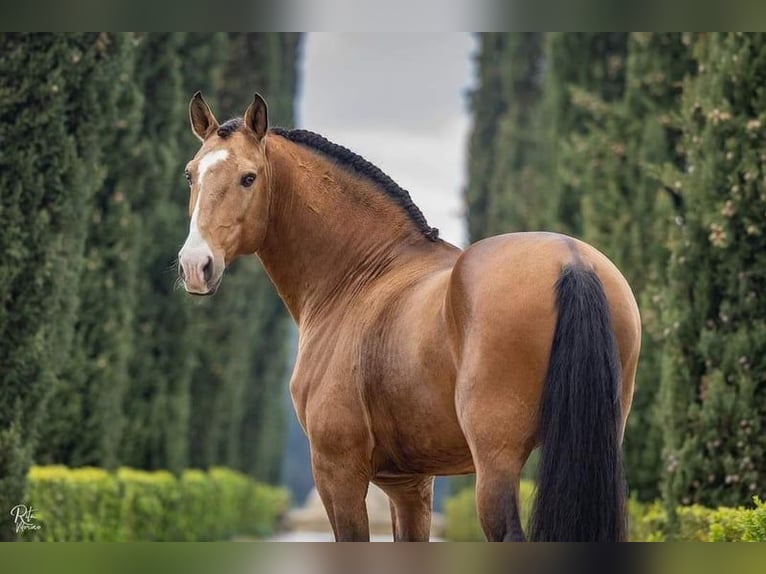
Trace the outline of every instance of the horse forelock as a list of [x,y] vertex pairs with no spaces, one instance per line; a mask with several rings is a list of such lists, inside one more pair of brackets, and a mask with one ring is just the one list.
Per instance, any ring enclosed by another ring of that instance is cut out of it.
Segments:
[[217,131],[217,135],[225,140],[227,138],[240,129],[244,124],[244,119],[240,117],[236,117],[226,121],[221,125],[219,127]]

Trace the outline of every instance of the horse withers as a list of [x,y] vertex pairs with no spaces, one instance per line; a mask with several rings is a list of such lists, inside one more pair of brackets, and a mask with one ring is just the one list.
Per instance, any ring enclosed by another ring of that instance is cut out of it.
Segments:
[[476,503],[481,524],[488,540],[524,540],[518,504],[519,475],[532,449],[541,448],[536,502],[528,534],[535,541],[617,541],[625,539],[625,488],[621,445],[632,396],[641,336],[639,312],[629,285],[615,266],[595,248],[576,239],[553,233],[517,233],[491,237],[462,250],[440,239],[406,191],[364,159],[310,131],[269,128],[266,102],[257,95],[242,117],[219,124],[199,92],[190,101],[191,128],[203,144],[185,170],[190,187],[190,233],[179,255],[179,272],[187,292],[206,296],[217,291],[224,269],[240,255],[257,254],[299,329],[299,348],[290,388],[297,415],[310,441],[313,475],[337,540],[369,540],[365,498],[370,481],[378,485],[389,495],[395,540],[428,540],[434,476],[476,473]]

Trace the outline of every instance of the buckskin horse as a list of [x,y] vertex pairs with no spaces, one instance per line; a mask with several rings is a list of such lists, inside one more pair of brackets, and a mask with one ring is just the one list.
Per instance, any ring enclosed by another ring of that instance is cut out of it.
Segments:
[[484,239],[462,250],[438,238],[408,193],[376,167],[345,148],[307,130],[269,128],[266,102],[257,94],[243,116],[219,124],[199,92],[190,100],[190,127],[203,144],[184,172],[190,184],[190,231],[179,255],[179,274],[187,292],[205,296],[217,291],[224,269],[240,255],[257,254],[299,329],[299,348],[290,388],[297,416],[310,441],[314,479],[338,541],[370,539],[365,499],[370,481],[378,485],[389,495],[395,540],[428,541],[434,476],[476,473],[476,503],[481,525],[488,540],[525,540],[517,503],[520,472],[532,450],[540,446],[539,478],[528,538],[543,541],[621,541],[626,537],[625,485],[622,467],[622,440],[633,391],[641,334],[639,311],[630,287],[615,265],[595,248],[577,239],[554,233],[513,233]]

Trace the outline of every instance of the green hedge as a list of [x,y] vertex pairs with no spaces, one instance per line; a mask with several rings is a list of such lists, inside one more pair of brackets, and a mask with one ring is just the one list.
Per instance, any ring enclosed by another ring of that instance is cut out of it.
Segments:
[[225,540],[235,535],[264,536],[272,533],[280,515],[288,508],[288,496],[285,490],[259,483],[240,473],[224,468],[215,468],[207,472],[187,469],[179,478],[166,471],[147,472],[124,468],[113,473],[97,468],[70,469],[62,466],[32,467],[29,474],[26,500],[35,510],[40,529],[24,533],[20,538],[47,541],[169,541]]
[[[699,505],[683,506],[676,509],[679,527],[679,533],[672,538],[681,541],[714,542],[743,542],[766,541],[766,504],[756,496],[753,508],[735,508],[723,507],[712,509]],[[667,530],[667,514],[661,502],[643,504],[630,500],[630,538],[634,541],[654,542],[667,540],[671,538]]]
[[[710,509],[699,505],[679,507],[677,511],[680,532],[674,539],[684,541],[730,541],[766,541],[766,503],[755,497],[754,508],[726,508]],[[445,538],[454,541],[474,541],[485,540],[476,513],[474,488],[466,488],[445,501]],[[670,538],[667,529],[667,515],[661,502],[643,504],[631,499],[629,505],[629,537],[630,541],[653,542],[665,541]],[[526,526],[532,505],[534,485],[531,481],[522,481],[520,491],[521,521]]]

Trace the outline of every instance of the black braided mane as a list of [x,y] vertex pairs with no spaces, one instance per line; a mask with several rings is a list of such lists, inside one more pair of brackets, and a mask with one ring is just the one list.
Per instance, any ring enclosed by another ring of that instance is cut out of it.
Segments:
[[269,131],[293,142],[313,149],[336,161],[340,165],[371,181],[376,184],[392,199],[403,208],[409,217],[429,240],[438,241],[438,229],[429,226],[422,212],[413,202],[408,191],[402,188],[376,166],[343,146],[331,142],[322,136],[310,131],[299,129],[273,128]]
[[239,117],[228,120],[221,125],[220,125],[217,131],[218,136],[224,139],[228,138],[231,134],[239,130],[243,125],[243,119]]

